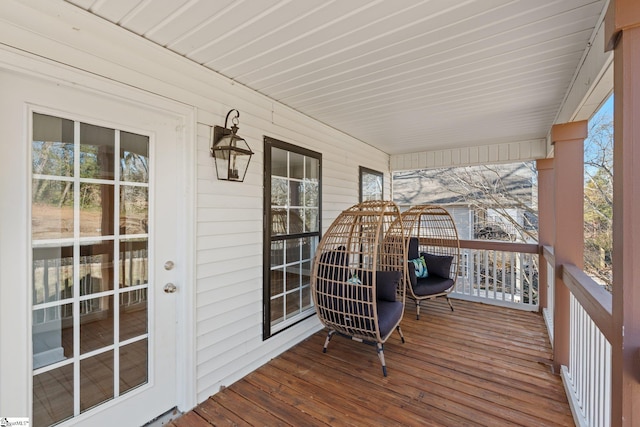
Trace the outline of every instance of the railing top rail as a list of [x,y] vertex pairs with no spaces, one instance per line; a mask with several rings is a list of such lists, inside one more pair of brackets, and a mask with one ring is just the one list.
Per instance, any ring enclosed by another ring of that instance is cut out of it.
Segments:
[[492,250],[508,252],[528,253],[535,254],[539,254],[539,245],[535,243],[530,244],[528,243],[519,243],[498,241],[476,240],[460,240],[460,248],[479,250]]
[[565,284],[609,342],[614,342],[614,333],[612,313],[612,295],[596,282],[582,270],[574,265],[568,264],[564,264],[562,270],[563,280]]

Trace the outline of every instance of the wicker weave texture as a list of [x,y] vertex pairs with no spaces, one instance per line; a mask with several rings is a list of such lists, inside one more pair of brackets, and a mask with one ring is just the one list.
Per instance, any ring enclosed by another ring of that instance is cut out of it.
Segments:
[[[449,293],[454,288],[456,280],[459,274],[460,264],[460,249],[458,233],[453,219],[446,209],[439,206],[431,205],[419,205],[411,208],[402,213],[402,220],[409,236],[418,238],[419,244],[418,248],[420,253],[428,253],[436,255],[452,256],[449,278],[453,279],[454,285],[445,293]],[[419,297],[413,294],[412,286],[408,286],[410,295],[414,299]]]
[[385,342],[400,321],[383,335],[379,328],[377,304],[377,287],[376,272],[400,271],[402,275],[396,290],[396,300],[405,303],[405,283],[406,237],[399,209],[395,203],[388,201],[366,201],[345,210],[334,221],[323,236],[316,251],[312,276],[312,291],[317,314],[324,325],[332,330],[359,340],[381,343]]

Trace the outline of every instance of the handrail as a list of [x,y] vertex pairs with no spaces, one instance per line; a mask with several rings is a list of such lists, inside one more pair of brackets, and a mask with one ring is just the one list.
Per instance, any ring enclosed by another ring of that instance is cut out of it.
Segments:
[[568,264],[562,265],[562,275],[564,283],[599,329],[609,342],[615,342],[614,333],[612,311],[612,295],[599,285],[583,271],[574,265]]
[[537,254],[539,253],[539,245],[537,244],[520,243],[497,241],[481,240],[459,240],[460,248],[466,249],[483,250],[492,250],[509,252],[513,252]]

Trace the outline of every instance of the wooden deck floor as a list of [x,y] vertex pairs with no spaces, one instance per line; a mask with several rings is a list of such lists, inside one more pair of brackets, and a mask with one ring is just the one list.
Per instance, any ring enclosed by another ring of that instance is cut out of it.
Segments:
[[303,426],[388,426],[406,425],[419,426],[507,425],[538,426],[574,425],[561,380],[550,372],[551,349],[542,317],[538,314],[454,300],[455,312],[451,312],[445,300],[423,303],[420,321],[416,320],[413,302],[409,302],[401,325],[406,339],[404,345],[395,333],[384,346],[388,377],[384,378],[374,347],[337,336],[332,339],[326,354],[321,353],[326,332],[318,333],[207,400],[190,412],[172,422],[171,427],[193,427],[215,425]]

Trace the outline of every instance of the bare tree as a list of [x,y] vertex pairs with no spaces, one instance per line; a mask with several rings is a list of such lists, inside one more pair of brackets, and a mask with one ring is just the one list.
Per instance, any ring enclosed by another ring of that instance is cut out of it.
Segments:
[[[401,205],[410,205],[429,203],[450,206],[466,206],[476,213],[475,238],[481,238],[480,230],[487,227],[486,213],[490,212],[499,218],[499,224],[508,225],[509,232],[502,235],[496,232],[489,233],[488,237],[503,240],[513,240],[526,241],[537,240],[537,174],[533,162],[524,163],[488,165],[416,170],[412,171],[398,172],[394,173],[394,200]],[[520,213],[514,216],[514,212]]]
[[590,124],[589,136],[585,143],[585,180],[584,203],[584,235],[585,241],[584,270],[596,280],[605,285],[606,289],[611,290],[612,280],[612,271],[611,256],[613,245],[612,229],[613,213],[613,120],[610,116],[602,115],[594,118]]

